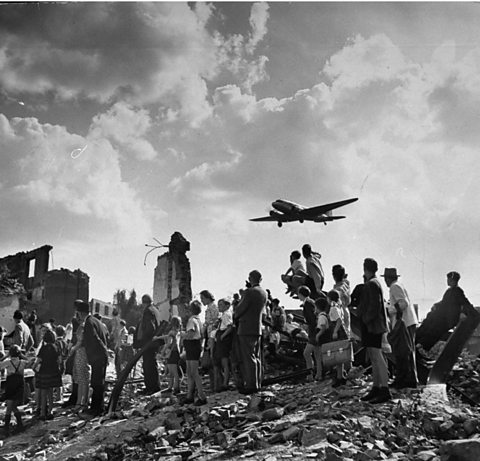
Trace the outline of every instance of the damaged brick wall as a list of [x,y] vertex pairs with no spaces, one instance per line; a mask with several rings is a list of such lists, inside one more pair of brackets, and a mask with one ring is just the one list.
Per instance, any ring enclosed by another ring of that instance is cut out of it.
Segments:
[[153,303],[158,306],[163,320],[169,320],[171,315],[179,315],[184,319],[186,316],[186,308],[192,298],[190,263],[185,253],[190,250],[190,244],[183,236],[180,232],[175,232],[171,237],[169,245],[169,251],[158,257],[154,275]]
[[74,313],[73,306],[74,300],[79,298],[89,301],[89,276],[79,269],[72,271],[67,269],[49,270],[49,256],[53,246],[45,245],[36,249],[26,252],[20,252],[0,259],[0,267],[6,266],[10,277],[17,280],[25,289],[25,299],[22,299],[19,308],[28,312],[36,308],[40,320],[47,321],[51,318],[55,318],[58,324],[64,325],[70,321]]

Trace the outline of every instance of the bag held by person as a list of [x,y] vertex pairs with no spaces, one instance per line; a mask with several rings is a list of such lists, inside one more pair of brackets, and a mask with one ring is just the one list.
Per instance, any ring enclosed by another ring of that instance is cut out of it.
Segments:
[[333,367],[342,364],[350,362],[352,359],[353,351],[352,344],[350,340],[340,340],[326,343],[321,345],[322,362],[325,367]]
[[69,355],[66,360],[65,363],[65,374],[72,375],[73,375],[73,370],[75,353],[74,353],[70,355]]

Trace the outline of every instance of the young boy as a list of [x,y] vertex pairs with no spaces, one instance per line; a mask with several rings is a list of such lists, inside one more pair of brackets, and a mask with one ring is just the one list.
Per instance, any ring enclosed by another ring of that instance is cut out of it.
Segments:
[[304,285],[307,275],[306,269],[301,259],[301,255],[299,251],[295,250],[290,254],[290,266],[286,273],[281,276],[282,281],[288,286],[286,293],[292,296],[296,294],[297,290],[300,286]]
[[218,308],[221,315],[219,327],[215,337],[214,360],[216,389],[221,391],[228,390],[230,374],[230,355],[232,347],[233,314],[230,301],[224,298],[218,301]]
[[24,371],[28,362],[21,352],[19,345],[11,345],[9,352],[9,357],[0,362],[0,370],[6,370],[7,375],[4,394],[1,399],[6,401],[6,407],[4,431],[6,436],[10,436],[10,428],[11,414],[13,413],[17,422],[16,432],[20,432],[24,430],[21,414],[17,407],[23,403],[24,391]]

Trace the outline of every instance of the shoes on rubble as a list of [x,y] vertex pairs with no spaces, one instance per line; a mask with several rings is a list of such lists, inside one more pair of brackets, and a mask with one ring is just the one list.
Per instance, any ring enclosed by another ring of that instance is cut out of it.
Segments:
[[61,404],[61,408],[67,408],[75,406],[75,403],[73,402],[71,402],[68,400],[66,401]]
[[194,403],[195,406],[202,406],[206,404],[207,404],[207,400],[206,398],[204,399],[199,399],[201,398],[197,399]]
[[360,398],[361,401],[368,401],[374,398],[379,394],[380,388],[374,386],[367,394]]
[[190,404],[194,403],[194,398],[192,397],[186,397],[188,398],[184,399],[183,404]]
[[376,396],[369,400],[369,403],[374,404],[384,403],[390,400],[391,400],[391,395],[389,390],[388,387],[381,387],[383,388],[379,388],[379,390]]
[[83,411],[82,414],[93,416],[95,417],[98,416],[102,415],[103,412],[102,409],[92,408],[88,408]]
[[252,388],[241,388],[243,389],[239,389],[239,393],[243,394],[244,395],[250,395],[255,393],[259,391],[258,389]]
[[395,381],[388,387],[398,390],[408,388],[417,388],[418,384],[415,382],[407,382]]
[[52,420],[54,419],[54,415],[52,413],[48,413],[45,418],[47,419],[45,420]]

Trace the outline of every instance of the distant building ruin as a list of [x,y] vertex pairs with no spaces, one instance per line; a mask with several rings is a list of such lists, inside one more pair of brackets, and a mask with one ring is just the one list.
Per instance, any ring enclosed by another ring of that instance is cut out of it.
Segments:
[[[6,266],[10,277],[17,280],[25,289],[24,295],[17,305],[20,309],[29,312],[35,308],[39,317],[42,321],[47,321],[51,318],[55,318],[57,324],[65,324],[71,321],[74,313],[73,304],[75,299],[89,300],[89,276],[79,269],[72,271],[64,268],[48,271],[50,252],[53,246],[45,245],[31,251],[17,253],[0,259],[0,266]],[[0,300],[0,306],[5,304]],[[4,315],[9,315],[4,311]]]
[[186,308],[192,299],[191,276],[190,263],[185,253],[190,250],[190,243],[185,239],[181,233],[175,232],[171,237],[169,245],[169,251],[165,253],[157,258],[157,265],[154,272],[153,302],[159,309],[163,320],[169,320],[172,315],[178,315],[184,319],[187,314]]

